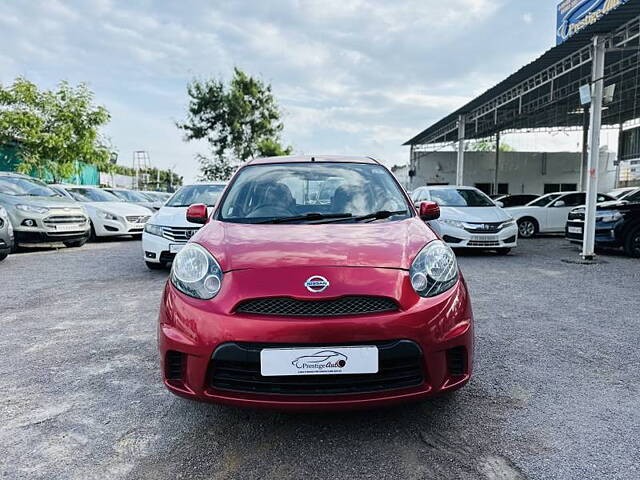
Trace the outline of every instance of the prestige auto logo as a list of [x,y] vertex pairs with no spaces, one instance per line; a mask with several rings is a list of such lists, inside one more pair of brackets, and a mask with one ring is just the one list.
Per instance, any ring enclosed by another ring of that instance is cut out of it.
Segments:
[[342,369],[347,365],[348,357],[345,355],[339,352],[328,350],[324,350],[313,354],[299,357],[292,361],[292,363],[298,370],[314,370],[321,371],[333,369]]

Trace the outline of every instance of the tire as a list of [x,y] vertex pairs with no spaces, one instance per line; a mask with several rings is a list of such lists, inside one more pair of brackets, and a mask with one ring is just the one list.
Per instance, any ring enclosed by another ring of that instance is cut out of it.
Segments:
[[97,242],[98,240],[95,229],[93,223],[90,223],[90,234],[89,241],[93,242]]
[[538,224],[536,220],[530,217],[526,217],[518,220],[518,226],[519,234],[520,238],[531,238],[537,235],[539,230]]
[[86,243],[88,239],[87,238],[79,240],[63,242],[66,247],[69,248],[77,248],[81,247]]
[[160,270],[165,269],[167,265],[163,262],[157,263],[146,261],[145,261],[147,268],[151,270]]
[[496,253],[500,256],[504,256],[508,255],[511,251],[513,249],[509,248],[498,248],[500,249],[496,249]]
[[628,256],[636,258],[640,258],[640,226],[636,226],[636,227],[629,230],[626,234],[624,240],[624,251]]
[[132,239],[136,241],[138,241],[142,240],[142,234],[133,234],[135,235],[131,235]]
[[0,253],[0,262],[1,262],[7,258],[9,254],[9,252],[2,252],[4,253]]

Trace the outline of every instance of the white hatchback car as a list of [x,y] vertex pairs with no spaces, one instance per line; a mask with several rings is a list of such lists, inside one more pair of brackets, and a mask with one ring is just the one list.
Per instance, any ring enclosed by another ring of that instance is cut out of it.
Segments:
[[131,235],[140,239],[146,222],[151,216],[151,212],[146,208],[132,203],[124,202],[114,195],[97,187],[69,185],[51,185],[55,190],[75,200],[83,205],[87,211],[91,221],[91,234],[93,238]]
[[[564,233],[569,213],[573,209],[586,203],[586,194],[583,192],[563,192],[561,193],[549,193],[530,203],[525,206],[519,207],[507,208],[506,210],[518,223],[520,237],[525,238],[530,238],[539,233]],[[598,194],[597,199],[597,203],[613,200],[615,199],[608,195],[602,194]]]
[[451,248],[472,248],[494,250],[498,253],[505,255],[517,246],[517,226],[513,218],[481,191],[472,187],[438,186],[427,186],[416,189],[412,194],[412,199],[417,206],[424,201],[432,201],[439,204],[441,212],[440,218],[429,223]]
[[186,212],[188,207],[194,204],[204,204],[211,208],[215,206],[218,199],[224,190],[226,183],[220,182],[209,182],[181,187],[151,218],[146,225],[143,237],[143,254],[147,267],[152,270],[165,268],[172,261],[176,254],[202,226],[186,221]]

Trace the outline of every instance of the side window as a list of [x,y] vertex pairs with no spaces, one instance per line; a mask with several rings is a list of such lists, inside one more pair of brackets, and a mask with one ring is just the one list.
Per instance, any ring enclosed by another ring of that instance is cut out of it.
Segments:
[[579,206],[584,204],[586,200],[586,195],[583,193],[576,194],[572,194],[564,196],[560,200],[564,201],[566,206],[569,207]]
[[413,202],[417,202],[420,201],[420,197],[423,191],[423,189],[421,188],[419,188],[413,192],[412,196],[412,200]]
[[610,200],[609,197],[606,196],[601,194],[598,194],[597,197],[597,201],[598,203],[603,202],[609,201]]
[[631,202],[640,202],[640,191],[637,192],[627,197],[625,200]]

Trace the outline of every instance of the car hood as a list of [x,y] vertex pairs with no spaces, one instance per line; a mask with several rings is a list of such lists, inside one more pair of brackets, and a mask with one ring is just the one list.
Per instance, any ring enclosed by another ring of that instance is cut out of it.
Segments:
[[425,245],[437,237],[425,223],[415,217],[403,221],[373,224],[272,225],[238,224],[214,221],[210,222],[193,237],[193,241],[202,245],[213,254],[224,271],[247,269],[312,266],[372,267],[376,268],[409,269],[414,258]]
[[124,202],[83,202],[83,205],[110,213],[110,214],[120,216],[150,216],[151,212],[146,208],[135,204]]
[[441,219],[454,220],[475,223],[495,223],[507,221],[511,219],[511,216],[502,209],[496,206],[482,207],[451,207],[441,206]]
[[539,212],[546,207],[530,206],[522,206],[520,207],[512,207],[504,209],[506,213],[507,213],[513,217],[520,216],[527,214],[527,213],[532,214]]
[[170,207],[164,206],[152,216],[149,222],[156,225],[176,227],[191,227],[200,228],[201,225],[192,223],[187,221],[186,218],[187,207]]
[[65,208],[81,208],[81,204],[74,200],[63,197],[51,197],[29,196],[12,196],[6,195],[2,198],[14,205],[21,204],[54,208],[58,207]]

